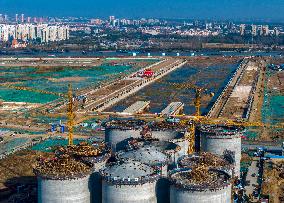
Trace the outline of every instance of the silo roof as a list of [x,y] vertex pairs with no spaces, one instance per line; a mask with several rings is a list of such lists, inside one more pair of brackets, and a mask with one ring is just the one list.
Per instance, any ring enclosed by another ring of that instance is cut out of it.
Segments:
[[168,130],[183,131],[187,129],[187,126],[179,123],[174,123],[163,121],[159,122],[153,122],[149,124],[150,129],[155,131],[159,130],[158,131]]
[[104,173],[105,174],[109,176],[123,178],[128,178],[132,179],[139,178],[144,176],[148,176],[154,173],[154,169],[151,167],[147,165],[141,163],[139,162],[134,161],[130,162],[126,162],[121,164],[117,164],[113,166],[107,168],[103,171]]
[[90,174],[92,166],[90,164],[86,164],[79,161],[73,160],[70,156],[65,154],[59,157],[55,157],[50,159],[40,159],[37,163],[33,170],[36,175],[46,179],[75,179],[84,177]]
[[215,190],[225,187],[230,185],[230,176],[225,172],[220,170],[210,169],[207,168],[203,166],[199,167],[190,169],[177,169],[170,172],[170,179],[171,181],[175,186],[194,191]]
[[220,169],[228,171],[232,169],[233,166],[226,160],[223,158],[217,155],[213,154],[209,152],[200,152],[202,153],[197,153],[190,155],[188,155],[184,156],[179,159],[179,165],[180,165],[185,168],[189,168],[198,166],[199,165],[205,165],[209,167],[210,168]]
[[119,155],[120,158],[128,160],[132,160],[139,161],[139,162],[151,165],[163,165],[167,164],[168,160],[167,156],[156,148],[157,147],[151,146],[147,147],[143,147],[136,150],[133,150],[121,153]]
[[146,126],[146,122],[143,120],[127,119],[129,120],[112,120],[108,122],[104,125],[106,128],[113,129],[122,129],[126,130],[137,129],[142,128],[145,124]]
[[241,135],[243,131],[243,127],[234,126],[216,125],[202,125],[198,127],[201,132],[210,133],[212,137],[212,134],[215,134],[217,136],[239,136]]

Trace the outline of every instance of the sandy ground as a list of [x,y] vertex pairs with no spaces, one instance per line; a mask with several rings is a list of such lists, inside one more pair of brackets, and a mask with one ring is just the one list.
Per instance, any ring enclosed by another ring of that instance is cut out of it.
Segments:
[[34,175],[32,171],[32,168],[36,161],[36,158],[40,156],[51,156],[51,154],[49,153],[43,153],[43,152],[24,150],[26,151],[20,151],[13,155],[11,155],[4,159],[0,161],[0,189],[11,187],[16,184],[18,183],[22,183],[26,182],[25,177],[29,177],[33,180]]
[[84,81],[88,79],[88,77],[65,77],[61,78],[47,78],[49,81],[54,82],[79,82]]
[[197,57],[184,57],[187,59],[188,63],[188,65],[198,67],[206,67],[219,64],[219,65],[232,64],[236,63],[236,62],[241,60],[244,58],[239,56],[235,57],[231,57],[215,56],[206,57],[204,56],[199,56]]
[[10,112],[11,111],[19,111],[25,109],[30,109],[37,108],[42,105],[40,104],[33,103],[21,102],[4,102],[0,103],[0,113],[5,113],[6,111]]

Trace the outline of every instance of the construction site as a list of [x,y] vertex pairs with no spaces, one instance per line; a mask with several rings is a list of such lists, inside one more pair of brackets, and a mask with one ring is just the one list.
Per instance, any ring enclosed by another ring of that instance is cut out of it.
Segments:
[[[283,143],[284,114],[281,100],[283,96],[283,71],[271,69],[271,64],[282,64],[282,58],[258,57],[201,57],[192,57],[121,58],[48,59],[3,59],[0,78],[1,117],[0,130],[0,164],[0,199],[10,202],[101,202],[105,203],[140,202],[176,203],[191,202],[199,203],[258,202],[265,199],[278,202],[268,195],[271,191],[278,195],[281,203],[283,184],[277,177],[282,177]],[[268,178],[272,174],[277,178]],[[276,183],[279,187],[273,188]]]

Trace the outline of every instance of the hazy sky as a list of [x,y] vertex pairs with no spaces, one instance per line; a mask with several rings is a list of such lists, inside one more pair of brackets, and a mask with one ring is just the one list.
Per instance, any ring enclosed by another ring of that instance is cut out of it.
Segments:
[[249,20],[262,19],[268,19],[276,21],[284,21],[284,0],[0,0],[0,13],[6,13],[10,14],[19,13],[25,13],[26,15],[49,16],[81,16],[106,17],[110,15],[114,15],[120,17],[147,17],[170,18],[199,18],[206,19],[210,18],[219,19],[245,19]]

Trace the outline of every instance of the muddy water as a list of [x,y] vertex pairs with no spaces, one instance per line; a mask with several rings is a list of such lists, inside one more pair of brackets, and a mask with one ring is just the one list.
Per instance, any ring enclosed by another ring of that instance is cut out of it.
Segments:
[[[185,104],[184,112],[187,114],[193,114],[195,110],[194,107],[194,100],[195,94],[193,89],[178,90],[172,87],[169,83],[183,83],[187,82],[207,89],[204,94],[202,99],[202,103],[201,110],[203,114],[207,112],[219,95],[233,73],[237,69],[238,64],[232,64],[228,65],[215,65],[207,67],[197,67],[185,66],[173,72],[151,85],[145,88],[134,95],[120,102],[117,105],[107,110],[112,111],[122,111],[129,106],[139,100],[150,101],[150,107],[149,112],[154,113],[159,113],[171,102],[179,101]],[[214,96],[212,97],[210,93],[214,93]]]

